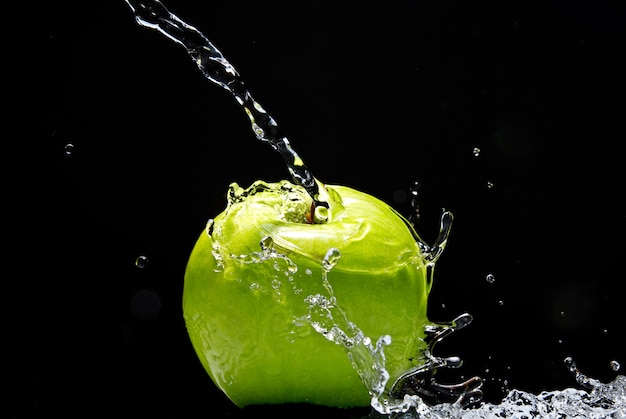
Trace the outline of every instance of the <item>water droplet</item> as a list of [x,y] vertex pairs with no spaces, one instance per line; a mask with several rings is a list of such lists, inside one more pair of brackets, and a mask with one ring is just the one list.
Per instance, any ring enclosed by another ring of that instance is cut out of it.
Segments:
[[508,380],[504,379],[502,382],[501,390],[503,393],[507,393],[509,390],[509,385]]
[[621,369],[621,365],[618,361],[614,360],[611,360],[609,364],[611,369],[616,372],[620,370]]
[[327,252],[324,258],[323,263],[323,267],[326,271],[330,271],[337,263],[339,260],[341,255],[338,249],[334,248],[330,248]]
[[561,311],[559,314],[559,316],[563,318],[566,317],[566,313],[565,311]]
[[419,191],[421,187],[421,185],[419,181],[414,181],[411,187],[410,186],[410,191],[411,195],[416,196],[419,194]]
[[487,189],[491,189],[490,190],[494,188],[494,183],[490,181],[487,181],[486,185]]
[[606,328],[603,329],[603,334],[606,335],[608,335],[608,329]]
[[266,255],[270,254],[273,250],[274,246],[274,242],[272,238],[269,236],[264,236],[260,241],[260,246],[262,250],[262,252]]
[[476,158],[480,156],[481,152],[480,148],[476,147],[474,147],[472,151],[473,156]]
[[577,368],[576,369],[576,365],[572,357],[569,356],[565,358],[563,362],[567,369],[571,372],[576,372]]
[[419,181],[414,181],[409,190],[411,198],[410,202],[411,212],[408,218],[409,222],[415,227],[420,217],[420,208],[418,202],[418,196],[421,185]]
[[64,149],[65,154],[68,155],[68,156],[73,154],[75,150],[75,146],[72,142],[68,142],[65,146]]
[[486,275],[486,281],[491,284],[495,282],[495,276],[491,273],[490,273]]
[[504,305],[504,301],[503,300],[499,300],[498,303],[499,306],[503,306]]
[[139,255],[141,256],[138,256],[135,262],[135,266],[140,269],[142,269],[146,267],[149,262],[148,258],[144,255]]

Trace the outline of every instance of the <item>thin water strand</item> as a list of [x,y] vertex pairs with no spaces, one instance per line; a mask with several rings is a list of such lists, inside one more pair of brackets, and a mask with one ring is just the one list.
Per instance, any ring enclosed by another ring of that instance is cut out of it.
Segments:
[[440,221],[440,227],[438,236],[434,244],[430,247],[429,251],[425,254],[425,258],[428,263],[432,265],[439,259],[443,252],[449,238],[453,219],[453,214],[449,211],[444,211],[441,216]]
[[321,201],[318,183],[301,158],[292,147],[287,137],[281,134],[278,124],[252,96],[238,72],[208,38],[197,29],[170,12],[162,3],[156,0],[126,0],[133,13],[138,24],[158,31],[170,39],[184,47],[205,78],[230,92],[249,117],[253,131],[258,139],[268,143],[282,156],[293,179],[296,183],[305,188],[313,200],[316,206],[328,206],[325,202]]

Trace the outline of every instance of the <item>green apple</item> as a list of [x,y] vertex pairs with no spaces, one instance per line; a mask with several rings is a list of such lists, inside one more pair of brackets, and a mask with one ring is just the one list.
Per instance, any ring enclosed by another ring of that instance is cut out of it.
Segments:
[[[348,356],[344,346],[335,344],[312,326],[310,296],[330,294],[322,282],[325,277],[332,288],[330,296],[348,320],[374,341],[381,336],[389,335],[392,341],[384,350],[390,384],[406,371],[424,362],[420,356],[426,348],[424,327],[427,323],[427,299],[431,284],[429,271],[419,245],[419,238],[408,222],[391,207],[375,197],[344,186],[320,184],[321,200],[328,204],[328,208],[312,205],[312,200],[302,187],[286,181],[271,183],[258,181],[245,190],[234,183],[229,188],[227,208],[207,224],[192,252],[185,273],[183,304],[184,316],[191,342],[202,364],[216,385],[239,407],[255,404],[308,403],[337,407],[369,406],[371,399],[369,391]],[[340,260],[327,274],[322,263],[329,249],[337,249],[341,255]],[[272,244],[273,258],[263,251],[261,242]]]

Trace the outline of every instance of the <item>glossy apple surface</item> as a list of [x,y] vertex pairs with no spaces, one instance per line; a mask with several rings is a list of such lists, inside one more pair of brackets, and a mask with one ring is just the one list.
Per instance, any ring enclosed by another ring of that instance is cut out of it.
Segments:
[[[200,236],[192,252],[186,269],[183,302],[184,315],[190,339],[201,362],[216,385],[237,405],[289,403],[310,403],[339,407],[368,406],[371,397],[342,345],[331,342],[310,325],[311,306],[304,301],[308,295],[329,295],[329,290],[323,286],[322,260],[330,248],[337,248],[342,255],[327,277],[337,303],[350,321],[375,342],[380,336],[389,335],[393,341],[385,349],[390,384],[401,374],[421,361],[419,356],[425,347],[423,340],[430,280],[414,231],[396,211],[379,199],[345,186],[325,185],[326,199],[329,205],[328,218],[311,224],[311,200],[302,188],[288,182],[268,183],[257,181],[246,190],[231,184],[226,209],[209,223]],[[273,247],[273,258],[262,252],[260,243],[269,237]]]

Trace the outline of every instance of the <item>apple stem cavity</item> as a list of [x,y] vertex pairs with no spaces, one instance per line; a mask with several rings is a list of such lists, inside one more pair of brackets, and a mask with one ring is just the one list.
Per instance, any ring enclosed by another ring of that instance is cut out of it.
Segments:
[[313,222],[316,224],[323,224],[327,223],[331,221],[331,211],[327,208],[323,206],[317,206],[314,210]]

